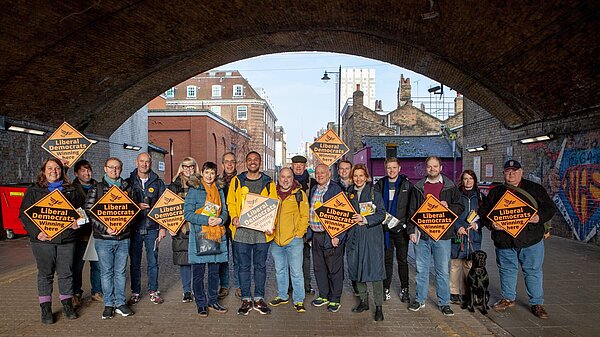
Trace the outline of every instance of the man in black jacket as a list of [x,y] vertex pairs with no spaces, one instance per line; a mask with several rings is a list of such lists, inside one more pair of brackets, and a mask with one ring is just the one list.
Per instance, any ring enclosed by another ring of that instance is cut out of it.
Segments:
[[379,180],[376,184],[377,189],[382,193],[387,212],[398,220],[398,224],[391,229],[384,225],[385,244],[386,248],[385,253],[385,257],[386,279],[384,280],[385,298],[387,300],[391,298],[390,288],[393,272],[394,250],[396,256],[398,267],[398,272],[401,284],[401,301],[406,303],[410,302],[408,278],[408,267],[407,258],[409,241],[409,237],[406,230],[406,226],[408,215],[408,203],[412,189],[412,185],[405,175],[400,175],[401,166],[399,160],[395,158],[386,158],[385,165],[387,176]]
[[[453,316],[454,314],[449,305],[450,298],[449,279],[449,263],[451,256],[451,238],[453,234],[453,230],[447,230],[438,241],[433,240],[429,235],[416,226],[415,222],[409,221],[407,228],[411,240],[415,246],[416,272],[416,291],[415,300],[408,308],[412,311],[417,311],[425,306],[429,285],[429,270],[431,255],[434,261],[436,291],[439,308],[445,316]],[[431,194],[439,200],[441,204],[450,209],[456,214],[461,214],[464,208],[461,202],[459,190],[449,178],[441,175],[442,165],[440,157],[432,156],[426,159],[427,176],[414,185],[409,203],[409,215],[412,217],[423,203],[427,195]]]
[[[518,265],[522,268],[525,279],[525,283],[530,300],[531,310],[536,317],[546,319],[548,315],[543,306],[543,276],[544,244],[543,239],[545,231],[545,223],[551,220],[555,212],[554,205],[543,186],[523,178],[523,170],[520,163],[515,160],[509,160],[504,165],[504,176],[505,184],[497,186],[490,191],[480,210],[479,214],[485,226],[492,230],[491,236],[495,246],[501,286],[502,298],[492,307],[497,311],[503,311],[515,305]],[[487,216],[508,189],[522,200],[537,209],[537,214],[531,218],[525,228],[514,238],[506,232],[497,224],[489,220]]]

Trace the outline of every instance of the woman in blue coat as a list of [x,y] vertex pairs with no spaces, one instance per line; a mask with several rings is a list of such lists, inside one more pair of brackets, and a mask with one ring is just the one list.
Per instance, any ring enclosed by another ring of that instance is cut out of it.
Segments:
[[451,303],[456,304],[461,304],[461,299],[466,308],[466,299],[460,295],[466,293],[466,277],[471,267],[470,254],[474,251],[481,249],[482,229],[478,221],[467,222],[467,218],[473,210],[476,214],[482,199],[482,196],[477,187],[477,177],[473,170],[465,170],[461,175],[461,180],[459,187],[461,194],[461,200],[464,206],[464,210],[455,222],[453,227],[456,237],[452,239],[451,252],[451,257],[450,280]]
[[369,205],[372,209],[364,215],[355,214],[353,218],[356,224],[349,230],[346,248],[349,277],[352,281],[356,281],[359,294],[361,300],[358,306],[352,309],[353,312],[358,313],[369,310],[367,282],[372,282],[374,300],[376,308],[375,320],[380,322],[384,319],[382,309],[384,298],[383,281],[386,277],[384,260],[385,254],[385,249],[383,228],[381,224],[386,215],[385,206],[380,192],[376,192],[374,186],[369,182],[370,178],[366,167],[362,164],[357,164],[352,170],[351,176],[354,184],[348,190],[349,199],[354,209],[360,212],[360,204]]
[[[190,222],[190,230],[188,252],[188,259],[193,269],[193,290],[198,312],[201,317],[208,317],[208,310],[223,314],[228,310],[219,304],[218,299],[219,277],[219,264],[227,261],[228,255],[224,224],[228,216],[225,197],[222,191],[215,182],[217,171],[217,165],[211,162],[207,162],[203,165],[201,173],[202,177],[200,181],[192,176],[188,182],[190,188],[185,199],[184,208],[184,219]],[[219,244],[219,252],[198,252],[196,241],[199,235],[209,242],[214,241]],[[206,265],[208,265],[208,304],[204,288],[204,277]]]

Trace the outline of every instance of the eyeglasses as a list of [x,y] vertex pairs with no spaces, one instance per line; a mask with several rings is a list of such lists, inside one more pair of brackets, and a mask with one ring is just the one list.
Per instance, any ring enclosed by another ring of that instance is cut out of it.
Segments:
[[182,168],[185,169],[194,169],[195,167],[195,165],[182,165]]
[[107,169],[112,170],[121,170],[121,167],[119,166],[105,166]]

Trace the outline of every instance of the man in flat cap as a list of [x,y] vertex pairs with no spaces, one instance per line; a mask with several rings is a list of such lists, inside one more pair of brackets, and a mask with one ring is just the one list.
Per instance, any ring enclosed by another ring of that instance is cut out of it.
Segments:
[[[301,186],[303,191],[308,195],[311,187],[317,185],[317,181],[309,175],[306,169],[307,158],[301,155],[292,156],[292,169],[294,178]],[[310,256],[311,248],[310,244],[312,236],[312,233],[309,228],[305,237],[303,255],[303,269],[305,290],[306,294],[315,293],[311,285],[310,264],[311,259]]]
[[[523,168],[517,160],[508,160],[504,165],[503,172],[505,183],[494,188],[490,191],[487,199],[485,199],[479,213],[484,225],[492,231],[491,237],[494,242],[500,279],[502,298],[492,306],[497,311],[504,311],[508,308],[513,306],[516,298],[516,291],[518,270],[519,264],[523,271],[531,311],[536,317],[544,319],[549,317],[543,306],[543,275],[544,245],[545,223],[551,220],[555,212],[554,205],[543,186],[523,178]],[[495,222],[490,221],[487,217],[490,211],[501,199],[508,189],[522,200],[536,209],[538,213],[532,217],[524,229],[514,238]]]

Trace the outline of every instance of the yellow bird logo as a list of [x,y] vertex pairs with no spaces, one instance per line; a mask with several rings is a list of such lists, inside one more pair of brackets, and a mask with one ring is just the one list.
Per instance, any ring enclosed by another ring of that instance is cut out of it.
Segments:
[[63,202],[58,200],[51,197],[50,198],[50,206],[61,205],[62,203]]
[[346,204],[338,200],[335,200],[334,205],[336,207],[345,207],[346,205]]
[[167,204],[173,201],[174,199],[175,198],[171,198],[165,197],[165,201]]
[[324,139],[326,141],[330,141],[334,140],[334,137],[330,136],[331,135],[326,135]]
[[427,211],[431,211],[438,208],[438,205],[430,203],[427,203],[426,208],[427,206]]
[[505,200],[504,203],[504,207],[509,207],[511,205],[516,203],[516,200]]
[[110,202],[114,202],[120,200],[122,197],[111,193],[109,197]]
[[60,135],[60,136],[64,138],[73,134],[73,132],[71,131],[61,130]]

